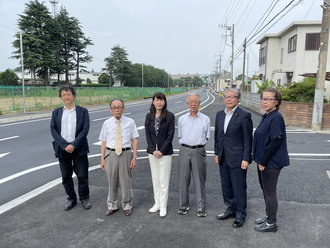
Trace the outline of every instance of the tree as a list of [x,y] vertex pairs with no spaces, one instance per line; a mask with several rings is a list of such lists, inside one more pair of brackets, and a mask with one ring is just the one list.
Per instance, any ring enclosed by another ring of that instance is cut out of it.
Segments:
[[[19,15],[18,26],[22,33],[23,41],[23,49],[24,67],[30,71],[34,82],[36,81],[36,72],[42,73],[47,85],[48,85],[48,73],[49,69],[55,62],[54,49],[51,37],[51,33],[54,23],[49,11],[45,5],[37,0],[26,3],[26,7],[23,14]],[[20,45],[19,34],[17,34],[16,39],[13,43],[13,45],[17,50],[13,52],[13,57],[19,59],[20,59]]]
[[127,81],[131,63],[128,59],[128,54],[124,48],[119,46],[120,45],[115,45],[112,49],[111,55],[109,57],[105,58],[106,66],[104,70],[108,72],[111,78],[112,77],[113,77],[120,82],[121,86],[124,86]]
[[18,84],[19,79],[15,72],[14,72],[9,69],[7,69],[7,70],[1,73],[0,74],[0,85],[19,85],[19,82]]
[[[88,52],[85,49],[90,45],[94,45],[89,37],[85,37],[84,33],[83,33],[79,22],[77,19],[73,18],[75,26],[75,32],[74,30],[75,35],[74,37],[72,49],[73,51],[73,58],[77,64],[75,64],[77,77],[78,80],[79,76],[80,68],[85,68],[87,67],[81,64],[86,63],[93,61],[92,60],[92,56],[90,56]],[[78,83],[77,81],[75,82]]]
[[113,86],[111,84],[110,75],[106,73],[101,73],[99,77],[98,78],[98,82],[101,84],[109,84],[109,87]]
[[65,73],[65,81],[69,83],[69,71],[76,69],[76,84],[80,84],[81,80],[79,78],[80,69],[85,67],[82,63],[87,63],[92,61],[92,58],[86,50],[87,46],[93,45],[91,39],[84,34],[80,23],[78,19],[74,17],[70,17],[66,9],[63,6],[55,18],[55,30],[53,39],[54,43],[56,58],[56,64],[53,68],[53,72],[58,73],[58,81],[60,74]]

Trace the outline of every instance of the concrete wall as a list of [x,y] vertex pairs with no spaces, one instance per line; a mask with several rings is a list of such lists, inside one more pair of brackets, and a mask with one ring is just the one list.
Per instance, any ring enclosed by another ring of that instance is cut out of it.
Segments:
[[[283,116],[284,119],[287,126],[291,126],[303,128],[311,128],[312,123],[313,107],[314,103],[306,103],[294,102],[282,101],[280,108],[280,112]],[[242,92],[240,101],[241,105],[249,109],[261,114],[265,113],[260,103],[260,94],[258,94],[247,92]],[[323,109],[322,124],[321,128],[324,130],[330,130],[330,104],[328,103],[323,105]]]

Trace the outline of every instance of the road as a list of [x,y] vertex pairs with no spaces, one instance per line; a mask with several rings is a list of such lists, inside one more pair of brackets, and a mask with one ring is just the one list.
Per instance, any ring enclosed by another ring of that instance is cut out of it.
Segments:
[[[139,156],[137,166],[133,173],[134,211],[129,220],[120,213],[105,219],[104,213],[106,209],[107,181],[103,171],[99,169],[100,146],[97,138],[104,120],[110,116],[109,109],[90,110],[91,128],[88,137],[91,151],[89,155],[91,199],[93,207],[90,211],[85,211],[79,206],[68,212],[64,212],[65,194],[61,184],[59,168],[51,147],[52,140],[49,130],[49,118],[0,124],[0,222],[0,233],[5,233],[0,242],[1,247],[123,247],[254,247],[258,246],[269,247],[329,247],[330,191],[330,133],[313,132],[288,128],[288,145],[291,165],[281,171],[278,187],[279,210],[278,219],[279,231],[275,234],[258,234],[253,229],[253,219],[264,213],[264,205],[254,162],[249,166],[247,178],[248,190],[248,214],[247,221],[243,228],[235,230],[231,226],[231,221],[221,222],[217,221],[215,216],[225,210],[222,197],[218,167],[214,162],[213,149],[214,121],[216,112],[224,107],[217,97],[212,104],[213,98],[209,92],[201,92],[201,111],[211,118],[211,137],[205,148],[208,152],[207,191],[207,205],[208,217],[199,219],[195,214],[196,202],[194,194],[194,185],[191,186],[190,210],[187,216],[177,216],[178,199],[177,156],[179,146],[176,134],[173,142],[175,151],[172,168],[168,209],[168,216],[163,219],[146,211],[153,205],[151,178],[147,155],[144,151],[146,147],[143,127],[144,119],[150,105],[151,101],[126,107],[124,114],[134,119],[139,129],[140,136],[138,142]],[[168,101],[169,110],[176,114],[176,119],[187,110],[186,95],[171,97]],[[251,111],[255,129],[262,116]],[[17,228],[17,220],[22,225]]]

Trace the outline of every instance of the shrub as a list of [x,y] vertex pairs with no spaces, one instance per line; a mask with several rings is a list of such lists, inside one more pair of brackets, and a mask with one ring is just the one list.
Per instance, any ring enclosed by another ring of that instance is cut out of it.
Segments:
[[258,88],[258,93],[262,93],[265,89],[270,88],[275,88],[275,83],[272,81],[267,82],[269,81],[267,80],[261,83],[263,84],[259,85],[257,82],[256,84]]
[[316,79],[314,78],[306,78],[301,82],[300,82],[292,84],[289,88],[283,89],[280,90],[282,94],[282,99],[286,101],[299,102],[313,102],[314,100],[315,89]]

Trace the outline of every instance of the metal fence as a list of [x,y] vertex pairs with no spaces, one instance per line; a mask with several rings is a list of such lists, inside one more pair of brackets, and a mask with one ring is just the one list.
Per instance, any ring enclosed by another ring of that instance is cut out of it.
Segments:
[[[155,92],[162,92],[167,95],[183,92],[186,88],[170,88],[172,89],[153,87],[144,87],[142,92],[142,88],[138,87],[76,87],[76,103],[79,105],[84,105],[101,104],[106,103],[115,98],[120,98],[124,100],[130,100],[152,97]],[[62,105],[62,101],[59,97],[58,87],[35,87],[25,86],[25,109],[29,111],[54,108]],[[0,113],[23,111],[24,107],[23,88],[20,86],[0,86]]]

